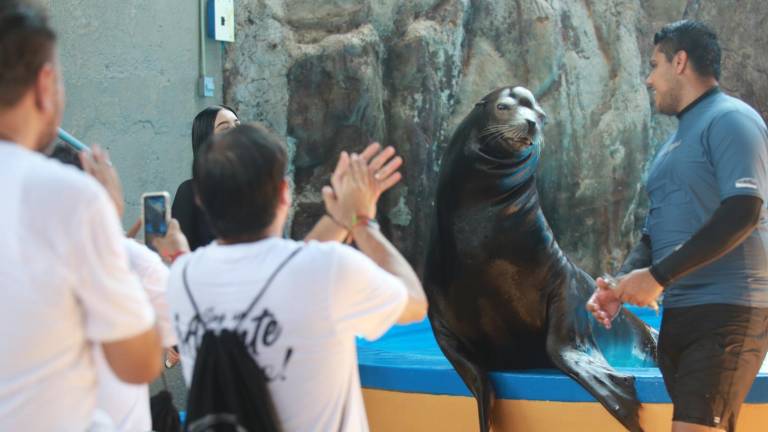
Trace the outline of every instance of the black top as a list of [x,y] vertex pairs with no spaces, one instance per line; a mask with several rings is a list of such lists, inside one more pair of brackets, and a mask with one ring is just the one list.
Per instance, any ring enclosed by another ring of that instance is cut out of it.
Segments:
[[210,227],[204,214],[195,201],[191,178],[180,184],[175,195],[172,207],[172,217],[178,220],[181,229],[188,241],[191,250],[207,245],[216,238]]

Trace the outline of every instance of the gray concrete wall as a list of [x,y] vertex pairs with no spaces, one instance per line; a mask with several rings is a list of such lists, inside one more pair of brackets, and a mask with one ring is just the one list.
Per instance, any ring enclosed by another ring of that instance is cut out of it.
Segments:
[[215,78],[216,86],[215,98],[198,97],[199,19],[197,0],[44,0],[59,37],[59,49],[67,93],[67,101],[63,127],[88,144],[98,143],[107,148],[122,178],[126,202],[124,225],[130,226],[140,215],[140,194],[146,191],[168,190],[173,196],[180,182],[190,177],[192,157],[190,139],[191,122],[196,113],[208,105],[220,103],[222,99],[222,48],[219,43],[206,38],[207,73]]

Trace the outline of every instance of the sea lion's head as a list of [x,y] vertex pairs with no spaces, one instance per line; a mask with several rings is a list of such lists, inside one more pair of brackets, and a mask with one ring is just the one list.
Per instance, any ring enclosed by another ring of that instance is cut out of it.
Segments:
[[477,119],[475,132],[482,151],[487,154],[502,158],[512,158],[522,153],[528,153],[529,147],[540,144],[542,133],[542,126],[546,118],[546,114],[539,105],[531,91],[524,87],[519,86],[513,87],[509,86],[497,89],[482,98],[476,105],[473,113]]

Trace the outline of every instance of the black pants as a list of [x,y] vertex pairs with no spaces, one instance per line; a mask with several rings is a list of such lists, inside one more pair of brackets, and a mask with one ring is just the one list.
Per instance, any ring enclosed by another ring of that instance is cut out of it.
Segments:
[[674,406],[673,420],[734,431],[740,408],[764,360],[768,346],[768,308],[758,308],[721,304],[709,304],[697,306],[664,309],[659,341],[659,365],[669,394]]

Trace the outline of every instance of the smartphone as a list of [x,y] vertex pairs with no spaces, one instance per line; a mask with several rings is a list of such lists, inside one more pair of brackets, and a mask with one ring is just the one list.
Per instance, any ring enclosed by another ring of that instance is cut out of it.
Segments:
[[144,230],[144,239],[146,246],[155,251],[156,250],[153,244],[153,239],[160,237],[165,237],[171,217],[170,212],[170,196],[168,192],[150,192],[142,194],[141,198],[142,206],[142,223]]

